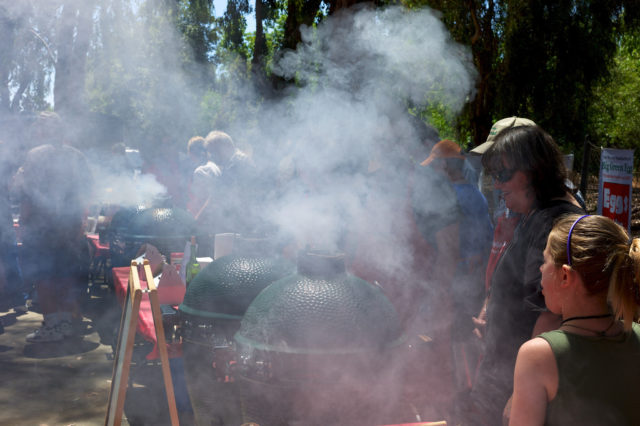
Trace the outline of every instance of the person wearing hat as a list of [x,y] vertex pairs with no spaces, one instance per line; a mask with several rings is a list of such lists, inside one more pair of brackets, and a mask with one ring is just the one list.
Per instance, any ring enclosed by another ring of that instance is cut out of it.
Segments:
[[[478,312],[471,319],[475,327],[473,332],[480,341],[483,337],[486,324],[486,311],[492,275],[501,257],[509,245],[522,216],[518,213],[507,208],[504,203],[504,199],[500,195],[500,191],[494,190],[492,177],[483,170],[481,178],[481,190],[489,202],[489,211],[495,225],[492,243],[489,256],[484,274],[485,290],[485,300]],[[494,143],[497,135],[503,130],[518,126],[536,126],[535,122],[529,119],[515,116],[511,116],[497,121],[493,124],[485,142],[471,150],[470,154],[483,155]],[[481,353],[477,360],[468,361],[475,364],[471,370],[475,370],[482,357]]]
[[[485,288],[488,293],[492,275],[497,263],[512,237],[515,229],[519,222],[521,215],[507,208],[504,204],[504,200],[500,195],[500,191],[494,190],[491,177],[487,174],[483,173],[482,184],[482,191],[487,199],[494,202],[490,204],[489,208],[490,212],[494,211],[493,215],[495,227],[492,246],[485,274]],[[482,155],[494,144],[496,136],[502,131],[509,128],[519,126],[536,126],[535,122],[529,119],[520,117],[512,116],[497,121],[493,125],[485,142],[471,150],[470,153]],[[479,315],[474,319],[479,328],[476,332],[479,336],[484,325],[484,316],[485,310],[484,306]],[[494,208],[490,205],[497,203],[500,204]],[[495,196],[499,197],[497,201],[494,201]],[[491,193],[491,197],[486,195]]]
[[457,206],[460,210],[459,225],[460,240],[459,245],[459,255],[462,263],[470,274],[479,275],[483,273],[488,257],[490,244],[492,239],[493,227],[490,220],[487,201],[477,187],[465,179],[464,169],[465,157],[457,144],[450,140],[442,140],[434,146],[429,157],[420,164],[424,166],[429,166],[450,183],[455,192]]
[[[484,260],[480,264],[485,267],[491,241],[493,229],[489,216],[487,202],[485,198],[476,186],[466,180],[464,173],[465,156],[459,146],[453,141],[445,139],[433,146],[430,156],[420,164],[430,168],[451,185],[455,193],[455,201],[459,211],[460,237],[459,247],[464,253],[458,253],[465,264],[469,264],[471,258],[476,258],[479,253]],[[474,269],[478,266],[478,262],[474,260]]]
[[[468,321],[469,315],[475,315],[482,305],[484,298],[484,289],[483,276],[486,268],[493,235],[493,227],[490,219],[487,201],[477,187],[466,179],[464,173],[465,157],[457,144],[450,140],[442,140],[434,146],[429,157],[420,164],[430,167],[450,183],[455,193],[455,200],[458,212],[457,223],[458,230],[457,255],[453,277],[450,288],[452,299],[454,318],[452,326],[452,347],[456,360],[465,359],[478,348],[471,343],[472,328]],[[463,373],[469,370],[466,365],[460,363],[455,367],[457,392],[467,389],[470,379]]]
[[[493,144],[496,137],[502,130],[517,126],[533,126],[537,124],[533,121],[522,117],[512,116],[496,121],[492,126],[485,142],[470,150],[470,154],[477,157],[482,156]],[[480,180],[480,189],[488,201],[490,214],[493,222],[496,226],[500,217],[504,216],[505,210],[504,202],[500,197],[499,191],[494,190],[491,179],[486,173],[482,172]]]
[[[513,127],[524,126],[536,126],[535,122],[527,118],[512,116],[496,121],[492,126],[485,142],[472,149],[469,153],[477,155],[483,155],[494,143],[496,136],[502,131]],[[491,193],[492,187],[490,180],[483,176],[481,183],[481,189],[487,198],[490,204],[490,211],[496,223],[498,217],[504,214],[505,209],[503,200],[495,200],[487,195]],[[575,187],[574,196],[584,209],[586,208],[582,194]],[[573,182],[567,181],[568,186],[573,189]],[[496,202],[500,204],[495,205]]]
[[[493,182],[489,175],[483,175],[482,183],[484,188],[489,189],[481,191],[487,196],[487,193],[497,194],[499,197],[499,207],[495,208],[496,213],[494,217],[495,228],[493,241],[485,275],[485,283],[486,291],[489,291],[492,275],[499,260],[512,238],[514,231],[518,224],[521,218],[520,214],[506,207],[503,199],[500,195],[500,191],[493,190]],[[471,153],[483,155],[493,145],[498,134],[504,130],[515,127],[522,126],[536,126],[535,122],[527,118],[512,116],[497,121],[493,125],[485,142],[471,150]],[[480,336],[484,327],[486,310],[484,305],[479,314],[473,319],[477,326],[476,334]],[[574,194],[574,198],[585,211],[586,207],[580,194]],[[486,198],[491,200],[492,196]]]
[[504,118],[494,123],[485,142],[471,150],[471,153],[482,155],[493,145],[496,137],[500,132],[508,128],[520,126],[536,126],[535,122],[529,119],[515,116]]
[[[500,195],[500,191],[494,189],[492,177],[483,171],[481,179],[482,191],[490,202],[491,216],[495,225],[493,239],[484,277],[485,283],[485,300],[476,316],[472,316],[472,321],[475,326],[474,333],[480,341],[484,336],[486,323],[486,311],[492,276],[498,262],[511,242],[514,232],[520,221],[522,215],[506,207],[503,199]],[[493,124],[485,142],[471,150],[470,153],[480,156],[484,155],[493,145],[498,134],[503,130],[519,126],[536,126],[535,122],[527,118],[512,116],[498,120]],[[470,360],[471,363],[479,364],[481,356],[476,360]],[[472,366],[472,370],[476,370],[477,366]]]
[[[460,359],[461,350],[472,335],[472,328],[468,321],[469,315],[476,314],[484,298],[483,276],[493,234],[486,201],[475,185],[465,179],[463,169],[465,158],[459,146],[453,141],[445,139],[440,141],[433,146],[428,157],[420,163],[414,179],[413,196],[413,212],[418,232],[433,248],[432,268],[423,279],[426,293],[420,315],[421,333],[431,338],[430,353],[424,357],[425,379],[439,390],[438,405],[442,410],[434,414],[442,416],[446,412],[451,419],[454,398],[466,381],[463,365],[456,365],[454,359]],[[429,365],[438,367],[429,371]]]
[[506,207],[520,214],[521,218],[510,241],[507,245],[492,273],[486,308],[486,326],[481,334],[484,345],[484,354],[477,371],[477,378],[473,385],[468,406],[463,408],[464,424],[501,424],[503,409],[512,391],[515,360],[519,346],[535,334],[556,328],[560,324],[556,317],[547,311],[540,287],[540,267],[543,263],[542,254],[547,238],[555,219],[567,213],[580,213],[584,212],[566,185],[566,171],[560,150],[551,136],[538,126],[534,125],[506,127],[497,134],[482,158],[483,165],[493,178],[495,188],[501,191]]
[[460,230],[460,249],[471,252],[469,253],[461,253],[461,258],[471,257],[471,253],[482,253],[485,258],[488,253],[488,246],[491,240],[492,227],[488,212],[487,202],[476,186],[466,180],[464,172],[465,157],[460,147],[453,141],[446,139],[435,144],[428,158],[423,161],[420,165],[429,167],[450,183],[455,192],[456,200],[461,216],[461,220],[465,222]]

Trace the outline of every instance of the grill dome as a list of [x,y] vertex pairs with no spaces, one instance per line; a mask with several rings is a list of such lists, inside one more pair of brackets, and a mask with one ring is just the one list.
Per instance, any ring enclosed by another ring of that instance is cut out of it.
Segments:
[[282,258],[253,256],[240,253],[222,257],[207,265],[193,280],[188,287],[183,301],[179,308],[184,313],[209,318],[234,319],[240,320],[250,304],[261,290],[271,283],[294,272],[294,264]]
[[343,255],[333,256],[303,252],[298,259],[298,273],[287,276],[273,283],[263,290],[248,307],[235,338],[239,343],[261,350],[291,353],[347,353],[381,349],[396,343],[401,338],[401,330],[395,309],[380,288],[345,272]]
[[115,213],[106,232],[107,240],[109,242],[112,265],[116,267],[129,265],[131,260],[135,258],[140,246],[146,243],[154,245],[161,253],[168,257],[171,252],[181,252],[184,248],[186,242],[194,232],[195,222],[191,214],[184,210],[177,208],[152,207],[154,208],[123,208]]
[[192,235],[195,225],[195,221],[190,213],[185,210],[176,208],[170,208],[158,207],[143,210],[133,216],[127,230],[132,238],[139,238],[143,239],[148,238],[152,239],[158,237],[162,238],[171,237],[178,237],[187,238]]

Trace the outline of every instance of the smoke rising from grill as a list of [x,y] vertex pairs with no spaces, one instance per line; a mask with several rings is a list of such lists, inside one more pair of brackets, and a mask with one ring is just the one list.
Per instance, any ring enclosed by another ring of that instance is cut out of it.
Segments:
[[[428,10],[410,13],[400,8],[373,11],[366,7],[343,12],[326,20],[317,27],[303,29],[303,42],[296,51],[284,53],[274,68],[276,73],[299,82],[285,101],[264,107],[257,140],[253,139],[255,158],[263,167],[279,167],[278,197],[261,210],[283,234],[294,239],[299,247],[309,245],[320,249],[346,251],[350,269],[370,281],[391,279],[379,284],[397,294],[394,301],[401,316],[407,315],[415,301],[411,283],[431,287],[433,277],[416,275],[416,265],[426,257],[428,262],[434,262],[434,253],[416,254],[412,239],[418,231],[413,223],[415,214],[426,216],[435,211],[446,211],[447,203],[436,188],[421,186],[423,204],[412,204],[410,194],[412,171],[427,155],[437,136],[427,141],[406,112],[407,104],[417,106],[440,102],[456,111],[473,93],[474,74],[469,51],[452,42],[440,21]],[[419,343],[412,342],[414,352],[399,353],[380,373],[379,381],[390,400],[403,394],[404,368],[419,359],[435,370],[446,370],[447,361],[420,354]],[[433,336],[446,326],[433,322],[425,332]],[[354,389],[367,387],[352,376]],[[231,128],[230,134],[242,135],[248,132]],[[441,381],[424,385],[432,389],[439,388]],[[430,404],[441,404],[436,394]],[[371,356],[372,370],[375,357]]]
[[327,20],[316,28],[304,27],[301,32],[303,41],[295,52],[286,52],[275,68],[276,73],[308,83],[314,82],[324,88],[331,88],[352,96],[356,101],[365,104],[381,104],[385,98],[399,97],[409,99],[413,104],[420,105],[428,101],[440,100],[453,108],[460,107],[472,90],[470,52],[452,41],[441,21],[428,10],[410,12],[400,7],[375,10],[364,7],[356,10],[343,11]]
[[130,207],[143,206],[151,206],[157,200],[166,196],[166,188],[151,174],[115,174],[100,167],[95,167],[91,170],[96,181],[94,188],[95,194],[94,199],[94,203],[99,204],[108,204],[116,206]]
[[[406,111],[407,105],[421,106],[438,101],[456,111],[473,93],[474,74],[469,51],[452,42],[439,20],[428,10],[410,13],[398,7],[375,11],[365,7],[343,12],[326,20],[317,27],[303,29],[303,42],[296,51],[284,53],[274,68],[275,72],[298,82],[284,102],[273,102],[263,108],[260,123],[253,137],[246,128],[229,128],[231,134],[251,141],[255,160],[263,170],[278,167],[279,187],[261,210],[262,216],[276,224],[280,232],[296,241],[298,247],[310,246],[331,251],[346,251],[350,267],[369,280],[390,278],[390,282],[380,282],[383,287],[399,293],[394,301],[401,315],[407,315],[414,300],[411,285],[417,283],[425,287],[438,287],[438,283],[429,282],[435,277],[416,275],[419,268],[429,269],[429,265],[415,265],[425,260],[434,263],[435,253],[415,253],[415,215],[429,217],[432,213],[446,211],[451,199],[443,199],[439,189],[421,185],[421,204],[412,203],[410,195],[415,168],[428,154],[437,137],[425,138]],[[400,395],[404,367],[412,356],[432,363],[431,367],[438,371],[440,362],[432,356],[429,361],[419,353],[398,355],[380,377],[388,395]],[[436,334],[447,325],[431,322],[427,332]],[[438,291],[427,296],[437,300]],[[437,406],[440,402],[435,398],[430,402]],[[428,383],[433,390],[440,384]],[[364,385],[353,382],[354,389]],[[260,188],[265,193],[272,193],[266,188]]]
[[[429,147],[438,140],[421,141],[406,111],[407,104],[418,106],[439,102],[455,110],[472,95],[474,74],[469,51],[451,41],[442,23],[430,11],[408,12],[401,8],[374,10],[365,7],[340,13],[328,19],[316,28],[304,28],[302,34],[303,42],[296,51],[285,52],[274,67],[275,72],[299,82],[286,101],[263,109],[264,116],[259,127],[259,134],[278,139],[266,145],[274,150],[265,152],[260,147],[262,140],[253,140],[257,161],[270,166],[280,164],[282,179],[296,174],[298,186],[291,182],[270,213],[275,222],[299,240],[333,249],[339,245],[339,238],[345,227],[369,217],[362,202],[363,197],[380,190],[369,178],[373,168],[381,167],[380,174],[392,175],[384,182],[386,197],[400,197],[406,190],[405,168],[427,156]],[[391,216],[379,218],[378,232],[388,233],[390,224],[398,221],[397,212],[389,212]]]
[[[423,135],[407,108],[438,104],[457,112],[474,94],[475,73],[469,49],[453,42],[437,15],[431,10],[408,11],[400,7],[376,9],[365,6],[341,11],[314,27],[302,28],[302,42],[295,51],[284,52],[273,62],[272,73],[295,81],[283,96],[266,99],[241,78],[235,78],[232,63],[217,68],[232,86],[233,97],[218,93],[204,101],[200,77],[207,69],[183,69],[178,59],[186,47],[167,20],[156,24],[157,33],[148,32],[144,22],[129,19],[122,11],[105,8],[98,13],[109,15],[116,33],[100,43],[109,43],[102,56],[89,58],[95,69],[87,84],[88,88],[114,87],[117,101],[107,112],[128,119],[132,124],[116,135],[110,127],[97,136],[105,145],[123,141],[129,146],[139,148],[143,157],[160,154],[167,148],[185,151],[187,139],[197,134],[204,136],[211,130],[224,130],[232,136],[240,148],[249,148],[260,173],[249,192],[260,195],[259,218],[273,225],[281,239],[296,243],[297,248],[308,246],[331,251],[347,251],[347,260],[365,259],[384,275],[400,281],[413,279],[409,271],[416,259],[410,241],[414,234],[412,206],[425,216],[446,204],[435,188],[423,188],[422,205],[412,205],[409,198],[414,167],[423,160],[438,137]],[[109,145],[86,150],[98,186],[92,189],[95,204],[118,204],[124,207],[148,203],[167,191],[152,175],[115,173],[104,164]],[[90,137],[90,122],[65,115],[71,138]],[[216,119],[202,119],[209,111],[202,104],[215,107]],[[139,73],[139,61],[145,61],[152,75]],[[235,116],[229,113],[223,100],[233,101]],[[22,139],[15,135],[5,136],[7,144]],[[151,128],[148,123],[161,121],[164,126]],[[163,11],[154,14],[162,21]],[[141,54],[150,49],[154,54]]]

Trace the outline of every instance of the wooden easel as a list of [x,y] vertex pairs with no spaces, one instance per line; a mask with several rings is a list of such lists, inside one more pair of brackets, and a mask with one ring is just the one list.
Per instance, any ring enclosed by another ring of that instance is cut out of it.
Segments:
[[179,422],[172,380],[159,300],[149,262],[146,258],[143,263],[144,272],[147,285],[147,289],[141,288],[138,270],[138,264],[135,260],[131,262],[128,290],[123,308],[113,369],[111,388],[109,396],[107,413],[105,420],[105,426],[120,426],[121,424],[127,387],[140,306],[143,293],[148,293],[153,317],[162,370],[172,426],[178,426]]

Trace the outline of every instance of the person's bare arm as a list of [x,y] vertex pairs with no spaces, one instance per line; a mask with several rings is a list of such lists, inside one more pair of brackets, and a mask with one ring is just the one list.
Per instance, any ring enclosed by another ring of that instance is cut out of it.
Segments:
[[211,195],[209,195],[204,202],[195,215],[194,214],[194,219],[197,221],[206,209],[210,203],[212,198]]
[[483,305],[477,317],[472,317],[472,321],[475,327],[474,326],[473,334],[481,340],[484,336],[486,328],[486,313],[489,299],[487,295],[484,301]]
[[550,346],[547,341],[541,338],[535,338],[523,344],[518,352],[514,374],[514,390],[511,401],[511,410],[509,414],[509,426],[538,426],[544,424],[548,402],[554,398],[557,391],[558,381],[558,374],[556,361]]

